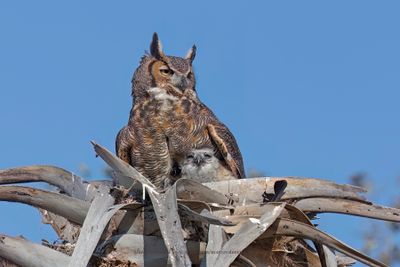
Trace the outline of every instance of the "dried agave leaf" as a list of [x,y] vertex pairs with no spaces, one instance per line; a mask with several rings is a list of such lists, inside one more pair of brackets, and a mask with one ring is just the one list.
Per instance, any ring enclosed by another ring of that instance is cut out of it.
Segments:
[[318,179],[285,177],[274,178],[270,177],[263,178],[256,178],[242,179],[204,183],[207,186],[226,195],[230,195],[240,205],[245,205],[253,203],[263,203],[263,194],[274,194],[274,185],[277,181],[286,180],[288,184],[281,198],[283,200],[316,197],[327,197],[352,199],[362,201],[366,200],[359,194],[365,192],[365,190],[361,188],[349,185],[340,185],[327,181]]
[[0,170],[0,184],[24,183],[27,182],[45,182],[59,188],[68,195],[83,200],[87,200],[87,192],[91,191],[96,189],[88,183],[84,181],[78,176],[70,172],[58,167],[53,166],[37,165],[29,166]]
[[[158,224],[156,215],[153,207],[149,206],[140,207],[140,204],[135,204],[141,208],[133,209],[127,209],[125,214],[116,215],[112,219],[117,226],[116,229],[119,234],[132,234],[155,235],[160,235],[160,229]],[[196,227],[201,228],[205,227],[202,232],[208,232],[208,228],[206,226],[211,223],[223,225],[233,225],[230,221],[216,216],[211,213],[205,212],[211,208],[206,203],[197,201],[186,201],[178,200],[178,209],[183,229],[187,236],[192,236],[196,234],[192,231],[199,231],[190,227],[196,222]]]
[[[205,187],[198,183],[193,183],[193,181],[187,180],[178,181],[174,186],[162,194],[156,192],[153,184],[133,168],[115,156],[107,150],[94,143],[93,144],[98,155],[104,159],[112,168],[123,176],[130,177],[148,186],[148,192],[152,201],[162,235],[167,245],[171,262],[173,266],[188,266],[191,264],[184,244],[180,219],[177,210],[178,210],[176,193],[185,190],[192,190],[189,192],[201,192],[204,200],[204,196],[211,196],[213,200],[223,199],[224,203],[222,204],[227,204],[226,197]],[[126,187],[134,185],[132,183],[124,181]],[[196,218],[200,218],[201,214]]]
[[134,186],[134,180],[138,181],[145,186],[153,204],[162,235],[166,244],[169,254],[170,261],[173,266],[191,266],[190,259],[187,254],[187,250],[183,240],[182,228],[178,212],[176,192],[176,188],[175,187],[168,189],[166,193],[161,194],[155,191],[155,186],[150,181],[131,166],[114,155],[106,149],[93,142],[92,143],[97,154],[115,171],[120,174],[119,178],[128,178],[117,181],[119,184],[127,188]]
[[92,141],[92,143],[97,154],[99,156],[118,174],[116,178],[120,179],[116,181],[117,185],[121,185],[128,189],[133,185],[135,180],[138,181],[142,184],[154,189],[155,187],[148,179],[141,174],[134,168],[128,164],[117,157],[107,149],[99,145]]
[[[370,266],[386,266],[381,263],[372,259],[369,257],[354,249],[339,241],[327,234],[313,227],[298,221],[294,221],[290,219],[281,218],[277,219],[277,224],[275,223],[270,230],[263,234],[259,239],[270,238],[276,236],[293,236],[299,238],[304,238],[309,239],[316,242],[317,244],[320,243],[328,246]],[[239,225],[249,219],[250,215],[238,215],[234,216],[227,216],[231,221],[239,224],[232,227],[223,227],[227,233],[233,234],[237,233]],[[288,224],[296,229],[290,229],[288,225],[283,222],[291,222]],[[304,233],[301,231],[305,231]]]
[[113,205],[115,200],[109,193],[109,188],[100,186],[98,193],[92,202],[80,232],[80,234],[70,261],[68,265],[70,267],[86,267],[99,241],[102,234],[108,223],[111,218],[107,216],[107,212],[109,212],[109,208]]
[[[207,248],[209,252],[215,249],[235,251],[239,253],[224,255],[207,255],[207,263],[222,265],[232,263],[236,266],[253,265],[262,266],[258,256],[263,254],[267,255],[268,251],[261,247],[254,249],[261,244],[268,244],[278,239],[291,244],[295,241],[301,246],[301,241],[305,245],[303,249],[307,257],[304,261],[313,262],[312,266],[332,267],[347,265],[332,253],[331,248],[346,254],[370,266],[386,266],[349,247],[314,227],[304,212],[335,212],[399,222],[399,210],[375,205],[364,200],[360,193],[365,192],[361,188],[348,185],[338,185],[331,182],[315,179],[300,179],[291,177],[246,179],[208,183],[204,185],[192,180],[182,179],[163,194],[156,192],[154,185],[136,170],[99,145],[93,143],[96,152],[114,169],[117,184],[130,189],[143,185],[147,190],[153,203],[153,208],[134,203],[111,206],[115,199],[107,193],[102,195],[107,199],[103,204],[98,199],[89,206],[99,187],[106,193],[113,184],[109,181],[97,181],[90,184],[68,171],[52,166],[31,166],[4,170],[0,170],[0,184],[43,181],[56,186],[71,197],[38,189],[12,186],[0,187],[0,199],[25,203],[48,210],[43,212],[45,220],[53,226],[59,234],[63,234],[62,228],[71,226],[70,231],[80,228],[67,220],[82,224],[85,218],[84,230],[79,239],[70,266],[80,266],[75,263],[79,261],[84,267],[102,236],[117,232],[133,232],[141,234],[153,234],[161,229],[164,241],[158,237],[136,236],[136,240],[141,240],[146,243],[163,247],[163,262],[175,266],[189,266],[192,261],[195,265],[204,253],[204,249],[193,250],[190,246],[187,247],[183,239],[181,218],[185,231],[186,222],[193,221],[210,225],[210,236],[215,235],[210,241]],[[267,218],[265,214],[285,205],[281,203],[255,204],[264,202],[264,195],[270,195],[274,192],[277,200],[291,201],[296,207],[287,205],[279,210],[280,216],[273,224],[274,218]],[[0,259],[12,242],[28,242],[1,236],[0,241]],[[316,254],[301,238],[314,240],[323,263],[316,263]],[[287,183],[287,188],[277,193],[276,186],[279,181]],[[261,228],[262,220],[267,220],[268,230]],[[225,240],[226,235],[224,231],[234,234],[231,239]],[[153,253],[153,247],[145,247],[149,254]],[[154,262],[160,259],[155,255],[149,258]],[[20,260],[26,262],[32,253]],[[114,259],[109,258],[107,264],[115,263]],[[71,235],[66,238],[75,241],[76,237]],[[33,244],[41,251],[43,246]],[[240,203],[236,207],[232,206],[233,202]],[[4,245],[3,240],[7,240],[8,245]],[[12,252],[10,256],[15,256],[17,252]],[[150,216],[146,221],[145,213]],[[130,190],[124,190],[123,196]],[[262,254],[250,254],[255,251]],[[353,262],[345,258],[348,264]],[[57,266],[66,266],[57,262]],[[165,255],[169,255],[169,263]],[[183,216],[179,217],[178,210]]]
[[[161,236],[161,234],[156,215],[152,206],[143,206],[143,204],[133,203],[131,208],[128,206],[116,214],[111,220],[115,226],[112,230],[109,226],[107,230],[110,233],[115,231],[119,234],[130,234],[153,235]],[[200,229],[192,229],[190,224],[197,222],[196,227],[201,227],[206,226],[210,223],[215,223],[225,225],[230,225],[229,221],[225,219],[217,217],[210,213],[204,213],[204,210],[210,210],[210,207],[206,203],[198,201],[192,201],[178,200],[179,213],[181,218],[184,232],[189,236],[195,235],[193,231],[197,231]],[[203,229],[204,232],[208,232],[208,229]],[[186,207],[181,206],[182,203]],[[206,223],[205,225],[200,223]]]
[[[117,235],[101,244],[96,250],[95,255],[116,258],[125,261],[129,261],[135,263],[139,266],[146,266],[151,267],[166,266],[171,263],[168,260],[168,251],[162,238],[154,236],[147,236],[131,234],[126,234],[122,235]],[[187,241],[186,245],[188,250],[190,259],[193,264],[200,264],[200,259],[204,254],[205,248],[205,244],[203,243],[192,241]]]
[[[270,231],[269,234],[265,233],[261,238],[270,237],[278,235],[282,235],[295,236],[301,238],[305,238],[313,240],[317,249],[320,247],[323,251],[318,251],[321,261],[321,266],[328,266],[330,259],[325,257],[324,249],[321,243],[329,246],[332,242],[341,246],[337,246],[343,250],[337,250],[352,257],[357,254],[360,257],[356,259],[361,261],[361,257],[367,262],[372,259],[365,255],[357,251],[324,233],[316,229],[306,215],[296,207],[287,204],[284,211],[281,214],[282,219],[277,220],[287,220],[296,223],[305,227],[304,225],[308,225],[311,229],[310,231],[318,231],[318,238],[311,238],[311,236],[307,236],[296,234],[292,235],[293,230],[285,234],[284,233],[285,229],[280,229],[283,233],[274,233]],[[239,207],[236,208],[231,216],[227,215],[227,211],[215,211],[214,213],[221,216],[225,215],[225,218],[229,219],[234,222],[238,223],[238,225],[231,227],[224,227],[227,233],[236,234],[240,225],[251,217],[251,213],[254,217],[259,217],[266,208],[270,205],[275,205],[278,203],[269,203],[265,205],[254,205]],[[319,238],[322,234],[323,235],[323,239]],[[347,249],[348,253],[342,251]],[[291,218],[289,219],[283,219],[285,218]]]
[[[286,246],[281,247],[281,251],[276,251],[276,241],[273,237],[272,239],[257,240],[249,245],[241,254],[245,256],[249,259],[258,267],[283,267],[281,266],[290,267],[321,267],[319,258],[316,254],[311,252],[304,246],[304,242],[299,242],[302,240],[287,240],[281,240],[284,242],[288,242],[290,246],[286,243]],[[235,261],[233,264],[237,263]],[[286,249],[290,249],[289,251]]]
[[381,206],[370,203],[361,202],[352,200],[345,199],[323,198],[308,198],[306,199],[302,199],[297,201],[294,205],[298,208],[305,212],[322,213],[326,212],[329,213],[338,213],[352,215],[395,222],[400,222],[400,209],[388,207]]
[[207,210],[203,210],[200,214],[192,210],[186,206],[182,204],[178,204],[180,216],[184,216],[186,219],[194,221],[202,222],[210,224],[222,225],[229,226],[233,225],[231,221],[221,218],[220,218],[214,215]]
[[[312,240],[317,251],[320,262],[322,267],[338,267],[336,266],[337,264],[336,259],[334,253],[330,251],[327,247],[322,244],[317,240]],[[306,214],[301,211],[301,210],[294,206],[287,204],[285,207],[286,212],[287,210],[287,218],[306,224],[312,227],[314,227],[313,223],[310,220]],[[283,218],[286,217],[286,216],[282,216]]]
[[338,267],[338,265],[336,257],[334,251],[328,247],[324,245],[321,247],[323,247],[325,262],[325,266],[328,267]]
[[[400,222],[400,209],[381,206],[370,203],[362,202],[354,200],[330,198],[307,198],[296,201],[293,205],[297,208],[304,212],[321,213],[337,213],[360,216],[382,220],[397,222]],[[262,204],[247,204],[249,205],[235,207],[234,215],[250,214],[257,215],[261,215],[264,205]],[[224,214],[229,215],[229,211],[219,211]]]
[[205,209],[211,211],[211,207],[205,202],[196,200],[192,200],[178,199],[178,204],[182,204],[186,206],[192,210],[198,213],[200,213]]
[[157,218],[158,223],[167,249],[172,266],[182,267],[185,266],[191,266],[191,261],[188,255],[188,252],[184,240],[180,218],[178,212],[178,207],[175,186],[168,189],[165,193],[161,194],[153,190],[148,190]]
[[122,211],[118,213],[113,217],[111,221],[114,221],[116,226],[115,232],[118,234],[127,234],[150,235],[159,235],[159,228],[156,216],[153,207],[147,206],[139,206],[139,203],[134,205],[138,205],[138,208],[134,209],[129,209]]
[[21,267],[46,267],[63,266],[67,266],[70,258],[69,256],[62,253],[41,245],[33,243],[20,237],[16,238],[0,234],[0,257],[9,260],[9,261],[18,265]]
[[349,257],[342,255],[336,255],[337,263],[338,263],[338,267],[342,267],[351,266],[355,264],[356,262],[357,261]]
[[[274,222],[278,217],[284,208],[285,203],[283,203],[279,205],[268,205],[268,209],[266,211],[261,217],[261,219],[251,218],[239,228],[237,232],[226,242],[221,245],[221,242],[215,243],[211,243],[210,251],[214,251],[219,252],[216,257],[207,257],[207,266],[229,266],[241,252],[268,229]],[[209,236],[209,240],[213,238],[212,236]]]
[[214,266],[216,265],[211,265],[216,263],[218,258],[218,252],[220,252],[224,245],[227,241],[228,239],[226,234],[222,227],[218,225],[210,225],[209,232],[209,236],[207,245],[206,250],[206,256],[203,261],[206,262],[207,267],[208,266]]
[[80,224],[82,223],[87,213],[89,207],[89,203],[78,199],[61,194],[44,190],[29,187],[17,186],[0,186],[0,200],[2,200],[23,203],[47,210],[64,217],[73,222]]
[[187,200],[202,201],[208,203],[208,205],[212,205],[225,207],[229,205],[229,199],[225,195],[202,184],[194,180],[186,179],[179,179],[174,185],[176,188],[176,194],[179,199]]
[[291,236],[308,239],[312,240],[327,246],[359,261],[367,265],[372,266],[387,266],[379,261],[373,259],[354,249],[345,244],[331,236],[321,231],[316,228],[300,222],[289,219],[283,218],[278,218],[272,227],[271,227],[259,238],[269,238],[273,236]]
[[[214,211],[213,214],[231,221],[236,225],[224,228],[227,233],[232,234],[236,233],[243,223],[247,222],[251,218],[260,218],[264,213],[268,212],[271,208],[271,206],[278,206],[282,204],[279,202],[271,202],[264,204],[251,204],[244,206],[238,206],[231,210],[222,210]],[[297,220],[310,225],[313,225],[308,218],[303,212],[299,210],[295,207],[289,204],[285,204],[285,209],[281,211],[280,217],[286,218],[290,218],[294,220]]]

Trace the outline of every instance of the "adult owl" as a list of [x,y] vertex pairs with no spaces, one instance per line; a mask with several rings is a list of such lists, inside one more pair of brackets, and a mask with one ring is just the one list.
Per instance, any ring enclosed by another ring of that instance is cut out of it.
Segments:
[[234,137],[227,127],[217,119],[213,112],[200,101],[197,95],[195,87],[195,77],[192,64],[196,54],[196,47],[194,46],[190,49],[185,58],[165,55],[157,34],[154,33],[150,48],[150,54],[145,54],[142,58],[139,66],[134,73],[132,81],[132,90],[133,104],[128,123],[118,134],[116,140],[116,150],[118,157],[131,165],[148,178],[159,188],[165,188],[181,177],[203,180],[208,176],[208,180],[216,180],[245,177],[242,157]]

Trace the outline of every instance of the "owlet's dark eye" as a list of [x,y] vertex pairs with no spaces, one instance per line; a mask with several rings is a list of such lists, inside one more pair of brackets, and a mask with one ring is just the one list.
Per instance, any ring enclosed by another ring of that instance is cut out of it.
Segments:
[[167,68],[160,68],[160,73],[164,76],[170,76],[174,73],[173,72],[171,69]]
[[193,75],[192,71],[191,71],[187,74],[187,78],[190,79],[191,79]]

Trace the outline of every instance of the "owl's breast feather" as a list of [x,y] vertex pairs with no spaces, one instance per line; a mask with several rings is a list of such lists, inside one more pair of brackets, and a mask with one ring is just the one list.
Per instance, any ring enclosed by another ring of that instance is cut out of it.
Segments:
[[[150,98],[139,106],[137,114],[141,114],[140,116],[142,121],[146,121],[149,127],[158,129],[158,133],[163,133],[168,138],[170,153],[175,154],[185,154],[195,148],[214,148],[209,138],[206,127],[209,118],[201,112],[202,108],[195,100],[185,96],[179,97],[171,94],[165,89],[157,87],[153,87],[148,90]],[[151,138],[155,137],[152,133]],[[162,136],[158,136],[162,140]]]
[[174,105],[178,100],[179,99],[175,96],[170,94],[164,89],[156,87],[152,87],[148,91],[153,100],[157,101],[162,111],[169,111],[173,109]]

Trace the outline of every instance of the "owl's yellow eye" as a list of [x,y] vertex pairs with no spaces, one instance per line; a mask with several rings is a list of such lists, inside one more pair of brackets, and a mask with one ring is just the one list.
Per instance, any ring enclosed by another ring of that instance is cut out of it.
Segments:
[[165,76],[169,76],[173,75],[173,71],[167,67],[165,66],[161,67],[159,70],[161,74],[161,75]]

